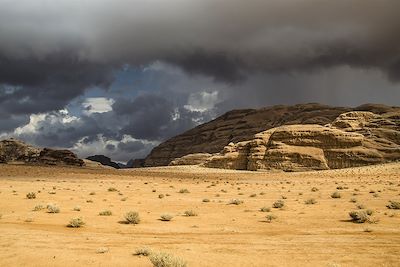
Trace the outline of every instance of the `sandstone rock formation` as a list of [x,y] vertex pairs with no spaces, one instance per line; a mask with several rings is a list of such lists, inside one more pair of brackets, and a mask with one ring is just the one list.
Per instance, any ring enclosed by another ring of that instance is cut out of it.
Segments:
[[169,165],[173,166],[178,165],[195,165],[204,164],[212,155],[213,154],[205,153],[194,153],[196,154],[192,154],[186,155],[180,158],[174,159],[176,160],[171,161]]
[[228,144],[222,151],[209,158],[204,165],[210,167],[249,170],[264,170],[277,169],[287,171],[318,170],[344,168],[388,162],[400,159],[400,122],[399,118],[400,112],[388,113],[380,115],[369,112],[348,112],[341,115],[330,124],[325,126],[315,125],[298,125],[282,126],[258,133],[249,141]]
[[[154,148],[145,161],[145,166],[159,166],[182,163],[189,164],[191,159],[196,159],[193,163],[198,163],[197,156],[186,155],[204,153],[212,154],[220,153],[214,157],[214,162],[207,162],[208,167],[214,164],[229,168],[248,169],[247,164],[242,155],[248,155],[251,148],[252,150],[250,158],[259,157],[265,152],[262,147],[250,147],[249,141],[258,142],[264,142],[269,138],[253,137],[259,133],[264,132],[260,135],[269,135],[265,131],[285,125],[312,125],[313,129],[304,130],[316,135],[317,126],[327,126],[325,130],[332,133],[328,142],[350,142],[351,152],[348,147],[330,147],[330,150],[312,146],[290,144],[286,144],[289,137],[284,137],[283,129],[275,134],[273,144],[274,149],[268,149],[270,157],[279,157],[278,153],[286,152],[294,157],[304,157],[309,154],[303,161],[308,161],[310,165],[317,163],[313,168],[318,169],[330,168],[336,165],[343,166],[352,159],[365,157],[366,147],[368,147],[368,153],[374,153],[368,156],[368,162],[379,162],[376,151],[386,160],[392,160],[398,156],[396,149],[390,150],[388,146],[399,145],[399,128],[400,108],[381,105],[369,104],[353,108],[332,107],[318,104],[302,104],[293,106],[275,106],[267,108],[257,109],[235,110],[227,113],[208,123],[201,125],[178,136],[172,138]],[[291,169],[307,169],[308,167],[292,165]],[[302,138],[308,142],[313,141],[313,137]],[[362,145],[352,139],[362,138]],[[329,162],[323,162],[322,156],[330,158]],[[321,137],[328,138],[328,134],[323,133]],[[257,163],[250,163],[250,169],[257,169],[251,165]],[[217,157],[225,156],[217,162]],[[277,168],[286,165],[282,163]],[[355,162],[363,162],[361,159]],[[350,160],[345,160],[346,156]],[[346,141],[342,139],[351,139]],[[266,165],[266,167],[275,167]]]
[[95,156],[90,156],[85,159],[90,160],[96,162],[97,162],[105,166],[108,166],[118,169],[121,167],[115,162],[111,161],[111,159],[110,158],[103,155],[93,155]]
[[15,162],[20,162],[36,164],[51,165],[64,165],[83,166],[84,162],[75,155],[75,154],[68,150],[57,150],[46,148],[38,148],[27,144],[21,141],[14,139],[8,139],[0,141],[0,158],[2,163]]

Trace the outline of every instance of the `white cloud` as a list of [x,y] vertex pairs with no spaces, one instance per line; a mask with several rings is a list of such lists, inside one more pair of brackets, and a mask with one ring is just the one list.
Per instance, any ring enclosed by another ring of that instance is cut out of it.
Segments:
[[185,108],[190,111],[203,112],[207,111],[213,108],[217,104],[218,100],[218,91],[214,91],[210,92],[203,91],[203,92],[194,93],[189,96],[188,103],[187,105],[184,105],[184,109]]
[[99,97],[93,97],[91,98],[86,98],[82,105],[85,110],[84,112],[88,115],[92,114],[93,113],[102,113],[107,112],[112,110],[112,106],[115,101],[111,98]]

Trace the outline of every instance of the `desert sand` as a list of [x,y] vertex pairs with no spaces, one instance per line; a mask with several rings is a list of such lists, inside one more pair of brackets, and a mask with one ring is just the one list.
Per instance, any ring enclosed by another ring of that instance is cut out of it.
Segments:
[[[275,172],[256,172],[210,169],[190,166],[185,166],[119,170],[98,168],[60,167],[45,167],[18,165],[0,165],[0,266],[153,266],[147,257],[133,255],[137,248],[148,247],[155,251],[164,251],[186,260],[189,266],[400,266],[400,210],[386,208],[390,200],[400,201],[400,162],[381,165],[347,169],[293,173]],[[354,223],[350,221],[349,212],[358,209],[357,204],[373,211],[373,223]],[[136,225],[121,223],[127,211],[138,211],[142,221]],[[48,203],[56,204],[60,209],[60,213],[48,213],[46,209],[33,211],[34,207],[41,204],[45,207]],[[81,217],[86,224],[80,228],[67,228],[70,218]],[[261,207],[271,207],[274,202],[280,199],[284,201],[284,208],[271,208],[271,212],[260,212]],[[159,216],[165,213],[175,216],[171,221],[161,221]],[[185,210],[194,210],[199,216],[184,216]],[[103,209],[112,211],[112,216],[98,216]],[[228,204],[233,199],[243,200],[243,204],[235,205]],[[30,199],[25,196],[30,192],[36,192],[36,199]],[[308,205],[304,202],[312,197],[317,203]],[[332,198],[331,194],[338,191],[342,198]],[[270,222],[265,217],[272,214],[277,217]],[[190,193],[178,193],[182,189],[187,189]],[[119,191],[108,191],[112,187]],[[73,210],[79,205],[80,211]],[[166,197],[159,198],[160,193]]]

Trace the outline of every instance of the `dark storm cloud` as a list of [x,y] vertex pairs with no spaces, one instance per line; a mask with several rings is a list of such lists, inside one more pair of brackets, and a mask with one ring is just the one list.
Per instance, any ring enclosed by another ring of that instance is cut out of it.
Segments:
[[113,104],[113,109],[115,113],[120,119],[122,125],[124,125],[120,131],[120,135],[127,134],[137,139],[144,139],[152,141],[160,141],[182,132],[195,126],[196,124],[193,120],[200,119],[203,121],[209,117],[204,118],[207,114],[196,112],[192,112],[185,109],[181,106],[177,106],[172,102],[161,96],[149,94],[139,96],[133,100],[119,99]]
[[138,151],[143,149],[145,146],[142,142],[138,141],[131,141],[127,142],[121,142],[118,144],[118,148],[123,151],[130,152],[130,153]]
[[[135,65],[145,64],[158,60],[165,60],[179,65],[191,73],[201,73],[228,81],[236,81],[247,73],[257,71],[279,72],[296,71],[307,71],[339,65],[347,65],[363,68],[377,68],[387,73],[395,81],[399,76],[400,17],[398,13],[400,2],[396,0],[335,0],[270,1],[258,0],[243,1],[239,0],[198,0],[194,1],[172,0],[132,1],[118,0],[111,2],[103,0],[97,1],[56,1],[2,1],[0,16],[0,55],[7,55],[7,60],[2,56],[3,65],[12,65],[36,58],[47,61],[46,56],[61,51],[71,51],[84,61],[106,64],[116,64],[129,63]],[[36,73],[28,65],[19,69],[13,67],[5,73],[6,78],[14,84],[37,83],[54,70],[48,70],[44,75]],[[63,71],[68,62],[67,58],[53,68]],[[40,69],[49,69],[39,64]],[[84,67],[81,72],[89,71]],[[29,75],[17,75],[23,72]],[[68,78],[63,82],[70,82]]]

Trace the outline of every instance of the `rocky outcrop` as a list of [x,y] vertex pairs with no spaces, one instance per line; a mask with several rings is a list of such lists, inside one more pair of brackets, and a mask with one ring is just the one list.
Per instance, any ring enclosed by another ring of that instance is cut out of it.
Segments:
[[83,160],[78,158],[77,157],[74,153],[68,150],[57,150],[46,148],[44,148],[40,153],[37,162],[42,164],[49,165],[59,165],[61,164],[77,166],[83,166],[84,164]]
[[96,162],[97,162],[105,166],[108,166],[118,169],[121,167],[115,162],[111,161],[111,159],[110,158],[103,155],[93,155],[95,156],[90,156],[85,159],[90,160]]
[[[360,106],[356,108],[330,107],[330,106],[315,104],[300,104],[302,105],[286,106],[281,105],[266,108],[256,109],[235,110],[227,113],[208,123],[199,126],[182,134],[172,138],[154,148],[145,161],[145,166],[159,166],[168,165],[174,160],[189,154],[204,153],[218,153],[231,142],[236,143],[252,139],[254,135],[263,131],[284,125],[315,124],[323,126],[331,123],[342,114],[353,111],[361,111],[370,112],[382,117],[391,113],[395,116],[398,116],[399,108],[380,105],[369,104]],[[379,133],[380,136],[391,139],[399,139],[397,133],[386,129]],[[375,135],[381,130],[379,125],[374,131]],[[338,124],[334,127],[340,128]],[[353,122],[348,121],[351,125]]]
[[34,164],[53,165],[64,165],[83,166],[84,162],[80,159],[72,152],[68,150],[57,150],[46,148],[40,148],[29,145],[21,141],[14,139],[8,139],[0,141],[0,158],[4,163],[13,162],[21,162]]
[[242,142],[228,144],[221,152],[213,155],[203,164],[208,167],[250,170],[264,170],[277,169],[287,171],[318,170],[344,168],[388,162],[400,159],[400,110],[396,111],[391,110],[389,113],[377,114],[370,112],[347,112],[339,115],[332,123],[325,126],[317,125],[298,125],[282,126],[263,131],[255,135],[249,140]]
[[126,165],[126,168],[139,168],[144,167],[145,159],[132,159],[128,161]]
[[191,154],[184,156],[180,158],[174,159],[176,160],[171,161],[169,165],[173,166],[178,165],[195,165],[204,164],[212,155],[208,153],[198,153],[194,154]]

